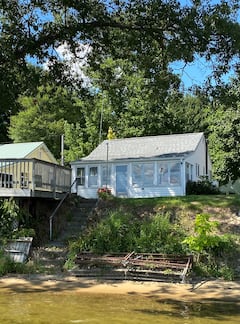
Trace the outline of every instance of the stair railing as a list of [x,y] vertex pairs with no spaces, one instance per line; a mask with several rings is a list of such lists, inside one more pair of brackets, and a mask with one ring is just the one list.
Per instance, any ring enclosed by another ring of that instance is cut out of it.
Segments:
[[53,219],[59,209],[63,203],[70,193],[73,186],[76,183],[77,179],[78,178],[76,178],[69,188],[65,195],[63,197],[60,201],[59,203],[49,218],[49,237],[50,241],[52,241],[53,235]]

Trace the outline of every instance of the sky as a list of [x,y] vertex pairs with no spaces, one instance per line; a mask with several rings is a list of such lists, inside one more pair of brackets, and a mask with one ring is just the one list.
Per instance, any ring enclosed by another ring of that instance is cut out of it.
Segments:
[[[207,62],[204,58],[201,58],[197,56],[195,56],[195,60],[193,63],[189,63],[185,66],[185,62],[181,62],[179,61],[171,63],[170,66],[173,70],[181,79],[183,85],[185,89],[186,90],[191,87],[196,85],[199,86],[203,85],[204,83],[211,74],[213,67],[211,62]],[[231,79],[230,78],[234,76],[234,71],[231,69],[228,73],[222,76],[222,80],[223,82],[227,82]],[[212,82],[214,86],[214,81],[212,81]]]
[[[195,57],[194,63],[190,63],[185,66],[185,62],[175,62],[170,65],[174,72],[179,75],[181,79],[185,89],[186,89],[195,85],[202,86],[207,79],[210,75],[213,68],[212,62],[208,62],[203,58],[196,56]],[[222,81],[227,83],[234,74],[233,70],[230,70],[230,72],[222,76]],[[193,1],[189,0],[180,0],[181,5],[191,5]],[[212,4],[216,4],[221,2],[221,0],[208,0]],[[240,23],[240,10],[236,18]],[[226,0],[227,3],[232,0]]]

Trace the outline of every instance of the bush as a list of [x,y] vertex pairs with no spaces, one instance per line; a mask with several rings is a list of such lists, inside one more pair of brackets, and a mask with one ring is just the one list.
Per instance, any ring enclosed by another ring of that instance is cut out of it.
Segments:
[[1,276],[6,274],[10,272],[14,269],[14,262],[6,255],[4,253],[1,249],[0,251],[0,274]]
[[5,199],[0,201],[0,240],[1,240],[3,244],[7,239],[11,238],[16,224],[18,224],[19,216],[19,208],[15,202],[14,199],[10,198],[9,200]]
[[218,235],[213,232],[218,225],[217,221],[210,221],[210,214],[200,214],[196,215],[194,231],[195,231],[195,234],[187,237],[182,243],[187,245],[191,253],[195,254],[195,265],[194,270],[196,274],[203,276],[221,277],[228,280],[233,280],[234,275],[234,271],[228,264],[230,260],[233,256],[233,251],[235,251],[235,244],[232,236],[228,235]]
[[142,252],[158,253],[171,254],[171,253],[180,254],[184,253],[181,242],[185,236],[183,230],[176,224],[171,224],[169,214],[157,214],[150,219],[146,219],[140,226],[140,231],[139,235],[136,239],[136,245],[135,250]]
[[201,180],[196,182],[192,181],[188,181],[186,185],[186,194],[189,195],[194,195],[215,194],[219,194],[219,192],[218,188],[213,185],[212,182],[205,178],[204,178]]
[[113,196],[110,188],[104,187],[102,187],[98,189],[97,194],[98,192],[98,196],[100,199],[107,200],[113,198]]
[[22,210],[18,206],[13,198],[9,198],[11,199],[6,199],[0,200],[0,243],[1,245],[5,245],[8,239],[12,239],[27,236],[35,237],[36,235],[34,229],[24,227],[24,225],[19,226],[19,222],[23,222],[24,218],[24,214]]
[[72,256],[81,251],[89,251],[97,253],[114,252],[126,252],[130,251],[156,253],[183,253],[182,241],[185,236],[179,226],[170,222],[170,218],[168,214],[159,214],[141,219],[135,218],[133,214],[129,213],[125,213],[120,210],[117,210],[112,212],[104,219],[86,233],[77,241],[72,243],[70,247],[70,253]]
[[196,275],[203,277],[208,277],[221,278],[225,280],[234,280],[234,270],[230,267],[226,265],[218,265],[214,263],[204,262],[199,262],[195,264],[194,265],[193,269]]

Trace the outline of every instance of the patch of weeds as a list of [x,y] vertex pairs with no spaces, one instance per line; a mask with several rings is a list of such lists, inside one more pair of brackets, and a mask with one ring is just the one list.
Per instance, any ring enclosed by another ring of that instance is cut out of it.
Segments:
[[207,277],[222,278],[222,279],[231,281],[234,280],[234,269],[226,265],[218,266],[220,265],[213,264],[209,264],[201,262],[199,262],[193,266],[193,271],[197,276],[202,277]]
[[14,269],[14,262],[8,257],[10,256],[8,256],[3,253],[4,252],[0,250],[0,275],[4,275],[10,272]]

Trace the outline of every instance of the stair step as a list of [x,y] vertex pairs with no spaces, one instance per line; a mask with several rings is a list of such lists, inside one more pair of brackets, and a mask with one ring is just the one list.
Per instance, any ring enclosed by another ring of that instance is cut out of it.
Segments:
[[70,219],[67,223],[64,230],[58,238],[50,243],[49,246],[43,247],[37,249],[33,249],[33,258],[41,264],[44,268],[47,273],[52,273],[53,271],[58,272],[62,271],[63,265],[67,256],[67,241],[77,239],[86,227],[88,222],[89,216],[92,210],[96,206],[97,200],[88,200],[80,199],[77,206],[72,210],[72,214]]

